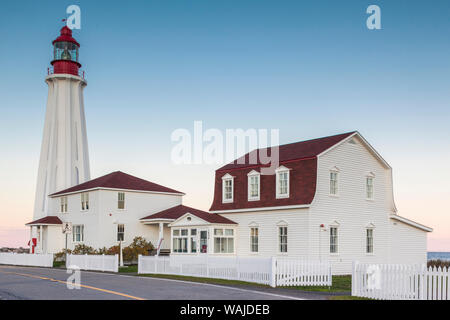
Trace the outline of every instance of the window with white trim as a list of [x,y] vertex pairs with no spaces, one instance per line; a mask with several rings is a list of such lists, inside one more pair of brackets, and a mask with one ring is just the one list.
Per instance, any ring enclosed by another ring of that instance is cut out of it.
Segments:
[[84,225],[74,225],[73,228],[73,242],[83,242],[84,240]]
[[373,253],[374,249],[373,242],[373,228],[367,228],[366,231],[366,253],[370,254]]
[[234,179],[231,175],[227,174],[222,179],[222,187],[223,203],[226,203],[233,202],[234,184]]
[[251,201],[259,200],[260,198],[260,173],[255,171],[253,171],[248,174],[248,200]]
[[190,242],[190,247],[191,253],[196,253],[197,251],[197,229],[191,229],[190,232],[190,237],[191,235]]
[[63,213],[67,213],[68,205],[68,201],[67,196],[65,196],[60,198],[60,212]]
[[280,226],[279,228],[278,226],[279,234],[279,252],[282,253],[287,253],[288,246],[287,248],[288,242],[288,227],[286,226]]
[[125,209],[125,193],[123,192],[119,192],[118,195],[118,209]]
[[214,253],[234,253],[234,230],[232,229],[221,229],[215,228],[214,231]]
[[338,253],[338,228],[334,226],[333,228],[333,226],[331,227],[330,228],[330,253]]
[[82,211],[86,211],[89,210],[89,193],[81,193],[81,209]]
[[374,177],[370,176],[367,176],[366,179],[366,198],[372,200],[374,197]]
[[276,170],[276,198],[285,198],[289,197],[289,169],[284,167],[281,167]]
[[188,251],[188,229],[177,229],[173,231],[173,251],[176,253],[187,253]]
[[253,253],[258,253],[259,249],[259,228],[257,227],[251,227],[250,232],[250,251]]
[[337,195],[338,193],[338,172],[336,171],[331,171],[330,174],[330,195]]
[[124,241],[124,224],[118,224],[117,227],[117,241]]

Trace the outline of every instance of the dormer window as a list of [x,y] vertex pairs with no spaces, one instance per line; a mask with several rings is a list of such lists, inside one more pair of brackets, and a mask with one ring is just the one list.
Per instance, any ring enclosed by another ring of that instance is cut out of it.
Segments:
[[226,174],[226,175],[222,177],[222,202],[225,203],[229,203],[233,202],[234,186],[234,177],[229,174]]
[[60,212],[63,213],[67,213],[67,207],[68,209],[67,200],[67,196],[65,196],[60,198]]
[[289,196],[289,171],[291,170],[283,166],[280,166],[276,171],[276,198],[288,198]]
[[81,196],[81,210],[84,211],[89,210],[89,193],[82,193]]
[[255,201],[260,200],[260,173],[254,170],[252,170],[248,175],[248,200],[251,201]]

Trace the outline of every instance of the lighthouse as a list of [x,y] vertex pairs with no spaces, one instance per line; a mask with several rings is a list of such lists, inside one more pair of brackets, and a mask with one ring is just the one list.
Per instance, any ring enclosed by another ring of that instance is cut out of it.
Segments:
[[79,62],[79,52],[80,44],[72,37],[72,30],[65,26],[61,29],[59,38],[53,41],[53,56],[52,67],[48,69],[48,75],[45,80],[48,86],[48,95],[42,144],[41,149],[35,198],[34,219],[38,219],[54,215],[59,212],[57,208],[53,208],[48,199],[48,195],[86,181],[90,179],[90,170],[85,116],[83,96],[83,91],[87,84]]

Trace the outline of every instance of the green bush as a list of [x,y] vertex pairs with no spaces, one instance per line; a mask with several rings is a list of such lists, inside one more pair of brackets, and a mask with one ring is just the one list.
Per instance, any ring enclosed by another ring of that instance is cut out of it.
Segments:
[[81,255],[86,254],[90,255],[91,254],[96,254],[96,250],[93,248],[84,244],[79,244],[77,245],[76,245],[72,252],[72,254],[77,255]]
[[[54,255],[54,261],[65,261],[66,254],[82,255],[84,254],[93,255],[97,254],[98,255],[106,254],[104,255],[111,255],[120,254],[120,250],[119,245],[113,246],[109,248],[104,247],[96,250],[92,247],[88,246],[84,244],[77,244],[73,250],[68,249],[64,249]],[[130,262],[138,260],[138,255],[149,255],[149,252],[155,248],[150,241],[146,241],[143,237],[139,236],[134,238],[132,243],[128,246],[123,248],[123,257],[124,261]]]

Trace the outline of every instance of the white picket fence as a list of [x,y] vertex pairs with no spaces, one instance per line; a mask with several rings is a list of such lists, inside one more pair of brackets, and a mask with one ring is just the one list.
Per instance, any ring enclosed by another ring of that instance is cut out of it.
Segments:
[[298,285],[313,286],[331,285],[331,269],[329,263],[315,263],[292,259],[253,257],[236,257],[200,256],[173,256],[168,257],[148,256],[142,256],[140,255],[138,259],[138,274],[165,274],[191,276],[235,280],[265,284],[273,286],[294,286]]
[[118,254],[114,255],[77,255],[68,254],[66,257],[66,264],[68,268],[76,267],[82,270],[109,271],[110,272],[118,272],[119,258]]
[[5,253],[0,253],[0,264],[10,265],[29,266],[49,267],[53,267],[53,254],[27,254]]
[[424,265],[374,264],[368,264],[354,263],[352,277],[352,295],[362,297],[383,300],[450,300],[450,270],[445,268],[428,268]]

